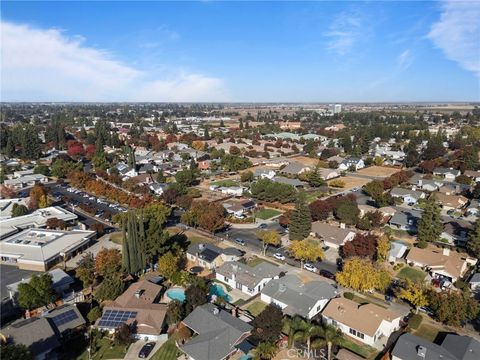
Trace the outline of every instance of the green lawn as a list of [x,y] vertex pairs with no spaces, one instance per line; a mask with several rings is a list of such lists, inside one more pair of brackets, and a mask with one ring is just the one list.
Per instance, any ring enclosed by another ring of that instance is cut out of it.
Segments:
[[220,181],[211,182],[211,185],[214,185],[223,187],[227,187],[238,186],[238,182],[233,180],[218,180]]
[[377,350],[370,346],[365,344],[359,344],[351,340],[346,336],[344,336],[340,343],[341,347],[351,351],[367,359],[374,359],[375,355],[379,352]]
[[355,294],[352,300],[362,305],[365,304],[372,303],[383,308],[387,309],[388,308],[377,299],[371,296],[366,295],[368,294],[363,295],[366,297],[359,296]]
[[173,337],[169,339],[168,339],[151,358],[151,360],[176,360],[181,353],[176,346],[174,338]]
[[255,257],[253,257],[246,261],[246,264],[252,267],[254,267],[263,262],[266,262],[271,264],[275,266],[279,266],[277,264],[259,257],[253,256]]
[[[100,347],[96,353],[92,358],[93,360],[114,359],[122,359],[126,354],[128,346],[121,346],[113,345],[112,341],[109,338],[105,337],[100,340]],[[79,360],[88,360],[88,352],[86,351],[75,359]]]
[[310,203],[328,194],[322,191],[313,191],[315,192],[310,192],[306,193],[306,199],[307,203]]
[[402,279],[407,280],[407,279],[415,283],[420,282],[424,280],[426,276],[426,273],[421,270],[409,267],[405,267],[401,269],[397,275],[398,278]]
[[255,215],[256,217],[264,220],[272,218],[272,217],[280,215],[283,212],[273,209],[263,209],[256,212],[255,211]]
[[122,232],[116,232],[111,234],[110,233],[110,238],[112,242],[116,243],[121,245],[123,241],[123,237]]
[[267,305],[267,304],[261,301],[255,301],[247,307],[247,310],[255,317],[259,315],[265,308]]
[[421,324],[417,331],[414,332],[414,335],[416,335],[425,339],[433,342],[437,336],[440,330],[437,328],[431,325],[427,324]]

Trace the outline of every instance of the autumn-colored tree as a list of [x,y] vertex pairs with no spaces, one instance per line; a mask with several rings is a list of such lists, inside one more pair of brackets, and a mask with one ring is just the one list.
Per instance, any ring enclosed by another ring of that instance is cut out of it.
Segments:
[[369,259],[354,257],[345,261],[341,272],[337,272],[336,277],[337,282],[342,286],[351,288],[354,290],[362,292],[370,291],[374,289],[385,290],[391,281],[391,278],[388,272],[384,269],[373,264]]
[[377,243],[376,254],[376,258],[377,262],[383,262],[387,260],[389,251],[390,249],[390,241],[388,237],[389,236],[383,235],[378,238]]
[[262,245],[263,255],[265,256],[267,249],[269,245],[276,246],[280,244],[280,237],[279,233],[275,230],[270,230],[266,231],[264,230],[260,230],[256,232],[257,237],[262,241]]
[[0,188],[0,195],[4,198],[10,199],[15,197],[16,196],[16,192],[13,187],[5,185],[1,185]]
[[33,199],[37,201],[37,203],[40,202],[40,199],[47,196],[47,193],[45,187],[41,184],[37,184],[32,187],[32,188],[29,195],[31,200],[32,199]]
[[176,273],[180,270],[179,269],[182,257],[180,254],[175,254],[170,250],[163,255],[159,258],[158,265],[158,272],[162,275],[169,279]]
[[199,140],[196,140],[192,142],[192,148],[198,151],[203,151],[204,149],[205,143],[203,141]]
[[377,243],[378,237],[373,234],[369,233],[367,234],[356,234],[353,240],[347,241],[341,249],[341,254],[343,258],[356,257],[366,257],[371,259],[375,256],[377,248]]
[[62,230],[66,229],[66,224],[64,220],[60,219],[53,217],[55,218],[49,218],[46,222],[46,226],[51,229],[55,229]]
[[398,297],[407,301],[414,307],[416,312],[418,311],[418,308],[428,305],[428,294],[425,288],[422,284],[413,282],[407,279],[404,285],[398,292]]
[[326,220],[329,216],[332,210],[332,207],[330,203],[324,200],[318,199],[309,204],[311,215],[313,221]]
[[324,253],[318,242],[312,239],[307,239],[302,240],[298,241],[291,241],[291,244],[289,248],[290,253],[295,259],[300,260],[302,269],[303,267],[303,261],[310,261],[312,262],[320,259],[320,260],[324,258]]
[[109,275],[115,273],[119,271],[122,264],[122,256],[119,250],[114,248],[106,249],[108,248],[102,248],[98,253],[95,259],[95,271],[103,276]]

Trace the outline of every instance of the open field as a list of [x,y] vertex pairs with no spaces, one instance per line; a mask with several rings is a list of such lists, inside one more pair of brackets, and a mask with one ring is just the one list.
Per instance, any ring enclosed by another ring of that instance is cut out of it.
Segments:
[[238,181],[232,180],[230,179],[226,179],[228,180],[221,180],[215,181],[210,183],[210,185],[214,185],[222,187],[228,187],[237,186],[239,185]]
[[368,179],[361,178],[350,176],[344,176],[346,177],[342,177],[330,180],[326,183],[330,183],[332,181],[339,180],[344,181],[345,185],[342,189],[341,187],[340,190],[346,190],[357,187],[359,188],[371,181]]
[[400,171],[400,169],[396,168],[387,167],[379,166],[372,166],[365,168],[361,169],[356,173],[363,175],[379,177],[383,177],[385,178],[390,176]]
[[303,156],[299,156],[297,157],[293,157],[292,160],[297,161],[305,165],[309,166],[314,167],[318,164],[319,160],[320,159]]

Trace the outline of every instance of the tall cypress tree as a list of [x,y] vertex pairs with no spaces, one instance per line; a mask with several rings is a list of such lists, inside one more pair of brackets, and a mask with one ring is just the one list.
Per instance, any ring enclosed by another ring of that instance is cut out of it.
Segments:
[[304,192],[300,192],[295,203],[295,207],[291,215],[291,220],[289,230],[289,236],[290,240],[302,240],[308,237],[311,231],[311,215],[309,207],[306,205],[306,201]]
[[423,243],[427,242],[431,242],[438,241],[443,230],[443,224],[440,213],[440,209],[433,195],[428,198],[425,204],[425,207],[418,225],[418,240]]
[[129,239],[127,236],[126,227],[126,223],[125,225],[126,220],[124,219],[122,222],[122,232],[123,236],[122,251],[122,263],[124,268],[127,273],[131,273],[131,271],[129,259],[129,244],[128,246]]

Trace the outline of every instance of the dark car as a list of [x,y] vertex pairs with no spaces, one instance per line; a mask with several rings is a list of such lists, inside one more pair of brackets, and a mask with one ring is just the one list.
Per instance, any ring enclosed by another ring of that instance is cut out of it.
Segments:
[[320,270],[319,274],[324,277],[328,278],[329,279],[335,279],[335,275],[330,272],[326,270]]
[[234,241],[238,244],[242,246],[245,246],[246,244],[244,240],[239,238],[236,238]]
[[153,342],[148,342],[150,343],[146,343],[141,349],[138,356],[140,357],[138,358],[147,358],[155,346],[155,343]]

